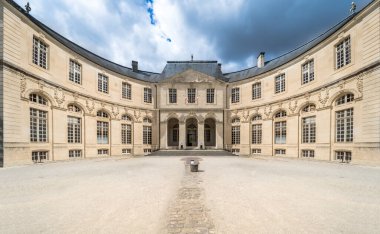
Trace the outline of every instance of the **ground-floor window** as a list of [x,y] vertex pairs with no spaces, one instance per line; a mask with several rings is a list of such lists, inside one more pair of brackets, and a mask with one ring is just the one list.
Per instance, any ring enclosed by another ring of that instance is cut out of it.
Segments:
[[343,162],[350,162],[352,158],[352,153],[349,151],[336,151],[335,154],[335,160],[341,160]]
[[104,156],[108,156],[109,154],[109,150],[107,149],[98,149],[98,155]]
[[314,150],[302,150],[302,157],[309,158],[314,158],[315,154],[314,155]]
[[286,154],[286,150],[284,149],[275,149],[275,155],[285,155]]
[[131,144],[132,140],[132,126],[129,124],[122,124],[121,127],[122,127],[121,130],[121,134],[122,144]]
[[240,144],[240,126],[233,126],[232,129],[232,144]]
[[285,144],[286,142],[286,121],[283,121],[279,122],[275,122],[275,144]]
[[261,149],[252,149],[252,154],[261,154]]
[[252,144],[261,144],[262,142],[262,125],[260,124],[253,124],[252,127]]
[[108,144],[109,140],[109,122],[97,121],[97,143],[100,144]]
[[152,127],[150,126],[143,126],[143,144],[152,144]]
[[131,149],[122,149],[122,153],[123,155],[130,154],[131,154]]
[[40,163],[44,162],[48,160],[48,152],[46,151],[34,151],[36,152],[32,152],[32,161],[36,163]]
[[78,158],[82,157],[82,151],[80,150],[69,150],[69,158]]

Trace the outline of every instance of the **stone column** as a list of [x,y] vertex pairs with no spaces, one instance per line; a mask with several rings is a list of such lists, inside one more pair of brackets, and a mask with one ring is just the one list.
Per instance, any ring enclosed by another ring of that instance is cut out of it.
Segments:
[[161,122],[160,123],[160,149],[167,149],[168,147],[167,140],[168,136],[167,127],[167,121],[165,120]]
[[202,145],[202,149],[205,149],[204,136],[204,120],[199,120],[198,123],[198,129],[197,127],[198,135],[198,147],[196,148],[200,149]]
[[181,145],[183,145],[183,149],[187,148],[186,147],[186,124],[184,119],[180,119],[179,122],[179,149],[181,149]]

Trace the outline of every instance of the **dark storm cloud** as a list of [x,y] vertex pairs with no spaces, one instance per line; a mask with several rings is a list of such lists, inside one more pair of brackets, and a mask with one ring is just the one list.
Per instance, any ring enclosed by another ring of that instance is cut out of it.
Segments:
[[[225,63],[229,62],[242,64],[245,60],[251,56],[256,57],[261,51],[265,51],[269,59],[274,58],[295,48],[303,44],[319,35],[348,16],[351,2],[346,0],[298,0],[292,1],[274,0],[258,1],[245,1],[242,5],[240,11],[235,15],[228,17],[220,17],[217,12],[208,11],[207,9],[200,10],[188,1],[181,2],[187,22],[187,24],[200,34],[208,38],[214,45],[217,54],[221,60]],[[370,2],[370,0],[355,1],[359,10],[364,6]],[[204,18],[205,13],[213,16]]]

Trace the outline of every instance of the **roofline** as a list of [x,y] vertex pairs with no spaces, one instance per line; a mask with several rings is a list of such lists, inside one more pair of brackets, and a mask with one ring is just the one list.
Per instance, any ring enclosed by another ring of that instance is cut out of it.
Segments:
[[218,63],[218,61],[214,60],[191,60],[189,61],[168,61],[166,62],[171,64],[174,63]]

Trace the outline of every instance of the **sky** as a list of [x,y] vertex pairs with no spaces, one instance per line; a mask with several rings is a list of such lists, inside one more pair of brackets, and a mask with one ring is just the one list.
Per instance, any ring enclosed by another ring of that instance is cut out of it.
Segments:
[[[127,67],[131,67],[131,60],[139,61],[139,69],[148,71],[161,72],[167,61],[190,60],[192,55],[195,60],[216,60],[222,63],[222,72],[231,72],[251,67],[256,65],[256,58],[261,51],[266,52],[266,61],[275,58],[305,43],[321,34],[350,15],[351,0],[194,0],[40,0],[14,0],[23,7],[28,1],[32,9],[30,14],[63,36],[96,54],[102,57]],[[367,5],[372,0],[356,0],[357,11]]]

